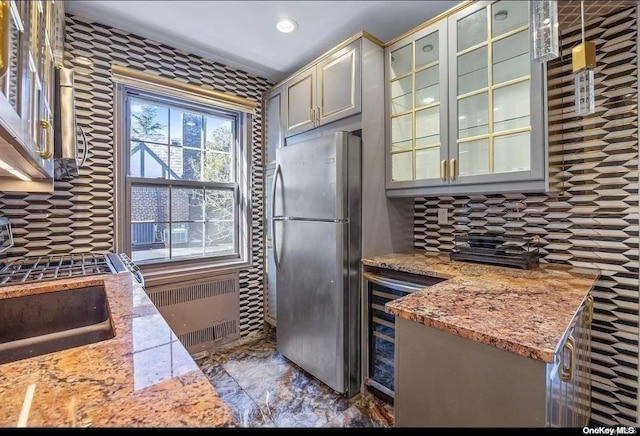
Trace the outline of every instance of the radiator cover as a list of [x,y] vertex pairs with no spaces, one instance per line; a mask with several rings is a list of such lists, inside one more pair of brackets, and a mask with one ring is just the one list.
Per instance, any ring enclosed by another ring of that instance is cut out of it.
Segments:
[[210,276],[151,286],[147,286],[146,291],[152,301],[158,309],[180,341],[190,353],[201,351],[239,338],[239,278],[237,273]]

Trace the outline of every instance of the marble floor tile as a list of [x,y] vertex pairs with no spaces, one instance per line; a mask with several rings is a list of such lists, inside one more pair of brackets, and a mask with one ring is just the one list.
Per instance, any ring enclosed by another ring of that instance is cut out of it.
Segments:
[[207,376],[222,398],[230,407],[239,423],[244,427],[388,427],[393,426],[393,407],[368,394],[359,394],[350,399],[338,394],[291,362],[277,352],[275,332],[272,330],[267,332],[220,347],[215,350],[194,356],[196,362]]
[[325,427],[378,427],[382,428],[393,427],[394,422],[393,411],[393,406],[385,403],[370,395],[365,395],[358,399],[355,404],[326,424]]
[[235,418],[242,427],[271,427],[275,426],[272,420],[267,417],[253,400],[239,385],[234,378],[229,375],[225,369],[221,366],[208,361],[201,364],[201,371],[207,376],[218,393],[231,409]]

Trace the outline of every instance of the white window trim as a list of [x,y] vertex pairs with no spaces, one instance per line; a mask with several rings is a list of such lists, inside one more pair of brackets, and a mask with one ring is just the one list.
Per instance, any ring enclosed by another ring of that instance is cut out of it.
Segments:
[[[163,283],[166,277],[184,276],[186,279],[213,272],[217,273],[245,269],[252,265],[251,172],[251,157],[252,143],[251,128],[253,116],[249,111],[239,111],[238,135],[239,143],[237,183],[239,187],[238,204],[238,256],[217,258],[209,257],[171,260],[140,265],[147,283],[152,284],[156,280]],[[181,99],[188,102],[229,109],[228,104],[215,99],[186,95],[177,88],[172,92],[166,92],[166,85],[161,89],[154,83],[147,84],[138,79],[135,85],[118,82],[114,83],[114,243],[116,252],[123,252],[131,257],[130,233],[131,209],[127,199],[127,160],[128,132],[125,117],[127,113],[126,98],[129,91],[155,95],[172,99]]]

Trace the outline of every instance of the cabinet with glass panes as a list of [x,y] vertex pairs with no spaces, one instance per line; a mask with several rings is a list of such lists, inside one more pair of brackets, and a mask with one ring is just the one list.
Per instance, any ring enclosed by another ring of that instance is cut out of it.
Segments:
[[385,50],[386,59],[387,147],[387,196],[410,196],[521,191],[544,191],[548,189],[546,135],[545,131],[546,107],[543,65],[530,61],[528,1],[474,1],[464,8],[457,7],[446,17],[428,24],[392,43]]

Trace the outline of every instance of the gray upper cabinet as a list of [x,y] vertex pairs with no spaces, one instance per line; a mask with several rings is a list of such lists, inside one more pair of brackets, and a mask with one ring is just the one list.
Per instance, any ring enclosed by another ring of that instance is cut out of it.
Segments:
[[284,102],[284,111],[285,137],[289,137],[332,122],[361,112],[361,40],[359,39],[323,58],[318,62],[289,79],[282,85],[285,96]]
[[424,187],[439,186],[445,183],[444,176],[440,171],[442,162],[449,160],[448,137],[448,97],[447,90],[448,80],[446,35],[447,31],[446,20],[420,30],[410,38],[401,40],[387,48],[386,65],[387,85],[385,90],[388,116],[387,134],[388,154],[388,176],[387,185],[396,189],[413,187],[417,185]]
[[276,154],[276,149],[283,146],[284,139],[282,118],[283,110],[283,95],[282,88],[277,88],[264,95],[263,99],[264,103],[264,131],[265,155],[265,165],[267,169],[275,164]]
[[360,50],[360,39],[325,59],[317,64],[318,84],[318,107],[316,115],[318,125],[329,123],[361,112]]
[[285,96],[285,124],[285,136],[291,136],[308,130],[316,127],[315,119],[316,107],[316,84],[317,78],[315,66],[297,74],[283,85]]
[[53,158],[54,65],[57,46],[63,37],[61,23],[65,19],[63,2],[21,0],[0,2],[3,25],[1,31],[6,42],[0,50],[0,159],[0,190],[34,192],[53,191]]
[[546,107],[544,65],[530,61],[528,2],[502,0],[497,2],[485,1],[475,2],[453,14],[394,43],[386,48],[387,142],[387,196],[412,196],[520,191],[545,191],[549,187],[547,174]]

